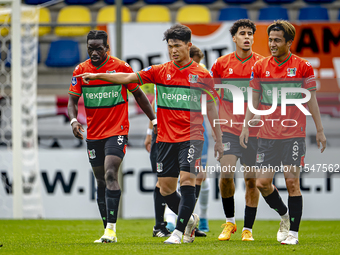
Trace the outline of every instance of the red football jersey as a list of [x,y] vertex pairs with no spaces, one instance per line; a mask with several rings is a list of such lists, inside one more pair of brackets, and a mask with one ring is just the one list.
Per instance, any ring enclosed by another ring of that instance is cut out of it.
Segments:
[[157,141],[163,142],[174,143],[192,140],[204,140],[203,134],[204,130],[202,125],[203,121],[203,117],[201,113],[201,95],[208,90],[207,102],[214,100],[208,95],[214,92],[214,85],[211,77],[209,73],[206,69],[199,65],[191,59],[189,63],[184,66],[180,66],[174,61],[169,62],[159,65],[151,66],[137,73],[140,84],[150,83],[154,83],[156,87],[157,117],[158,121],[158,132]]
[[[236,52],[234,52],[227,55],[221,57],[216,60],[211,70],[216,83],[227,84],[233,85],[239,88],[243,92],[244,98],[244,115],[233,115],[233,96],[229,89],[225,88],[221,88],[221,95],[222,103],[219,109],[219,118],[228,121],[226,124],[221,124],[221,128],[223,132],[227,132],[239,136],[241,133],[247,107],[247,88],[249,87],[249,83],[253,66],[256,62],[264,57],[254,52],[246,59],[242,59],[238,56]],[[249,137],[256,137],[259,129],[258,127],[251,127],[249,130]]]
[[[267,57],[257,62],[253,68],[252,78],[250,84],[254,91],[261,94],[261,106],[260,110],[269,110],[272,106],[273,88],[276,87],[278,91],[278,104],[276,109],[272,114],[266,115],[262,115],[261,119],[264,123],[259,132],[258,137],[268,139],[283,139],[306,136],[305,127],[306,129],[306,116],[296,105],[286,105],[286,115],[281,115],[281,88],[304,88],[311,91],[316,89],[316,85],[313,68],[309,62],[291,53],[287,57],[284,61],[280,62],[274,57]],[[298,99],[304,96],[300,93],[287,93],[286,98],[293,99]]]
[[[83,95],[86,114],[87,116],[87,139],[92,140],[96,140],[119,135],[127,135],[129,130],[128,111],[128,98],[127,89],[132,92],[138,89],[139,85],[135,83],[125,85],[112,83],[100,80],[95,80],[91,81],[87,84],[83,83],[82,78],[73,78],[69,90],[69,94],[74,95],[79,97]],[[73,72],[73,76],[87,72],[92,73],[112,73],[119,72],[132,73],[133,71],[129,65],[123,61],[117,58],[108,55],[106,59],[99,67],[92,65],[90,58],[77,66]]]

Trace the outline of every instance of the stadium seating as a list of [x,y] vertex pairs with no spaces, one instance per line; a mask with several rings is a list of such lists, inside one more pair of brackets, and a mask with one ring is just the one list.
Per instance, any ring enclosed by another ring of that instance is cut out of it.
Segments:
[[[39,21],[39,23],[51,23],[51,17],[49,9],[42,7],[44,8],[40,8]],[[39,36],[43,36],[44,35],[50,33],[51,29],[51,27],[49,26],[39,26]]]
[[267,7],[260,9],[258,20],[261,21],[271,21],[281,19],[285,20],[289,20],[288,13],[287,9],[283,7],[276,6],[274,7]]
[[327,21],[329,20],[328,11],[326,8],[318,6],[313,6],[311,7],[305,7],[300,9],[300,11],[298,19],[301,21]]
[[56,40],[58,41],[53,41],[50,45],[50,47],[47,58],[45,64],[50,67],[69,67],[76,66],[80,61],[80,56],[79,45],[77,41],[71,40]]
[[185,3],[190,4],[211,4],[217,1],[215,0],[184,0]]
[[239,7],[226,7],[228,8],[221,9],[220,12],[218,19],[218,21],[226,21],[242,19],[247,19],[248,17],[247,9]]
[[[112,23],[116,21],[116,10],[115,6],[111,5],[112,6],[105,6],[100,9],[97,16],[97,23],[100,24]],[[122,9],[122,22],[131,22],[131,15],[129,10],[127,7],[123,6]]]
[[304,2],[309,3],[315,4],[313,3],[317,4],[320,4],[331,3],[335,1],[336,0],[304,0]]
[[[8,23],[9,25],[10,21],[10,15],[8,14],[1,14],[0,17],[0,24],[4,23]],[[3,37],[8,35],[9,31],[9,27],[7,28],[8,27],[4,27],[0,29],[0,33],[2,37],[3,35]]]
[[155,4],[160,5],[171,4],[177,1],[178,0],[145,0],[143,1],[147,4]]
[[29,5],[35,5],[42,4],[51,0],[25,0],[25,3]]
[[[123,4],[126,5],[133,4],[137,2],[139,0],[123,0]],[[109,5],[112,5],[116,2],[113,0],[104,0],[105,3]]]
[[[62,8],[59,12],[58,16],[57,21],[58,24],[67,23],[72,24],[72,23],[76,24],[83,23],[91,23],[91,15],[90,11],[87,7],[83,6],[67,6]],[[55,30],[55,34],[59,36],[81,36],[85,35],[91,30],[91,26],[58,26]]]
[[270,4],[287,4],[295,2],[297,0],[263,0],[265,3]]
[[211,18],[209,9],[207,7],[200,5],[185,5],[187,6],[180,7],[177,12],[176,21],[176,22],[183,23],[207,23],[211,22]]
[[136,20],[138,22],[171,22],[171,16],[170,11],[166,6],[156,5],[147,5],[138,10]]
[[225,3],[230,4],[249,4],[254,2],[258,0],[223,0]]
[[99,0],[65,0],[65,3],[71,5],[89,5],[93,4]]

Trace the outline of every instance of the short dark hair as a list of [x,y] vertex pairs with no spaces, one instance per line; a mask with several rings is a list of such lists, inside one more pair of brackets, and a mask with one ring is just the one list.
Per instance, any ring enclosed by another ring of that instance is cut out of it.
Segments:
[[254,22],[248,19],[241,19],[234,22],[234,23],[230,29],[231,30],[229,30],[232,36],[232,37],[236,35],[237,32],[239,27],[247,27],[252,29],[253,33],[254,34],[256,30],[256,26],[255,26]]
[[192,45],[190,49],[190,57],[193,58],[194,56],[198,56],[200,59],[201,61],[204,57],[204,54],[203,53],[197,46],[193,45]]
[[103,41],[104,46],[107,46],[107,37],[108,37],[106,32],[101,30],[92,30],[88,33],[87,38],[87,42],[91,39],[102,39]]
[[167,43],[169,39],[180,40],[186,43],[190,42],[191,40],[191,30],[187,26],[180,24],[176,24],[172,26],[169,29],[164,32],[164,36],[163,40],[166,40]]
[[296,32],[295,27],[289,22],[285,20],[276,20],[275,22],[268,26],[267,31],[269,37],[270,32],[273,31],[283,31],[284,33],[284,37],[286,41],[287,42],[291,40],[294,40]]

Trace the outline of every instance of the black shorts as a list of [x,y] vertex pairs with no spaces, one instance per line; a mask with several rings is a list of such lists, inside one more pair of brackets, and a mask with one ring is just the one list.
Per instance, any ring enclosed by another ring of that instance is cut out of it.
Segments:
[[299,166],[304,166],[304,161],[306,149],[305,138],[299,138],[277,139],[270,139],[258,138],[258,148],[257,155],[256,166],[260,168],[262,166],[268,167],[271,166],[275,167],[276,166],[286,165]]
[[152,172],[156,173],[157,167],[157,162],[158,148],[158,144],[156,143],[157,135],[158,134],[152,133],[152,137],[150,153],[150,159],[152,170]]
[[243,148],[240,144],[239,140],[239,136],[227,132],[223,132],[222,140],[223,144],[224,151],[224,155],[234,155],[239,158],[240,158],[240,162],[242,165],[251,166],[255,166],[256,162],[256,158],[257,148],[258,139],[255,137],[249,137],[248,140],[247,149]]
[[196,162],[200,159],[202,151],[204,141],[198,140],[188,141],[176,143],[159,142],[158,145],[157,170],[157,177],[178,177],[180,171],[184,171],[193,173],[198,174],[195,170],[195,164],[199,164]]
[[110,155],[114,155],[119,157],[123,160],[126,150],[127,143],[128,139],[127,136],[126,136],[118,135],[120,136],[115,136],[99,140],[86,140],[89,160],[92,166],[93,167],[104,166],[105,156]]

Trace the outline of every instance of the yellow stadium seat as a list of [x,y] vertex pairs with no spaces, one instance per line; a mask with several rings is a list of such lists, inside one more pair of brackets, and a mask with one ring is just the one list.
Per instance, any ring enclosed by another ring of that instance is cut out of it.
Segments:
[[[0,17],[0,26],[5,23],[6,24],[10,25],[10,15],[6,13],[7,14],[1,14]],[[8,35],[9,31],[9,26],[7,27],[8,26],[1,28],[0,31],[1,36],[5,36]]]
[[177,13],[176,22],[183,23],[207,23],[211,22],[211,18],[209,9],[207,7],[199,5],[187,5],[180,8],[179,9]]
[[[87,7],[81,6],[66,6],[61,9],[58,15],[57,22],[58,24],[69,23],[67,24],[78,23],[82,23],[86,24],[91,23],[91,16],[90,11]],[[59,36],[81,36],[85,35],[91,30],[91,26],[58,26],[55,30],[55,34]]]
[[[22,14],[21,18],[22,22],[34,22],[34,20],[37,16],[35,15],[39,14],[39,24],[42,23],[46,24],[47,23],[51,23],[51,17],[49,9],[48,9],[44,7],[38,9],[39,11],[39,13],[36,12],[37,9],[29,9],[22,12]],[[42,36],[51,32],[51,27],[49,26],[39,26],[39,36]]]
[[[115,6],[111,6],[105,6],[100,9],[98,13],[97,19],[97,23],[100,24],[112,23],[116,21],[116,10]],[[131,22],[131,15],[129,10],[127,7],[123,6],[122,9],[122,22]]]
[[[40,8],[39,21],[39,23],[51,23],[51,17],[49,9],[48,9],[44,7],[42,8]],[[39,26],[39,36],[42,36],[46,34],[50,33],[51,29],[51,27],[47,26]]]
[[148,5],[143,7],[138,11],[136,19],[137,22],[171,22],[171,18],[170,11],[166,6],[156,5]]

